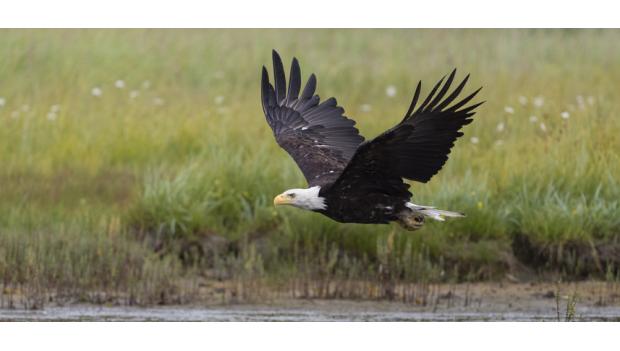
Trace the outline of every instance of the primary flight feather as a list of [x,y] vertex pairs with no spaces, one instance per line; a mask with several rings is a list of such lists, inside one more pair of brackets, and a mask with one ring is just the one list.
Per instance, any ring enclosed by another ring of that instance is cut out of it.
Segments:
[[293,58],[289,76],[288,87],[281,58],[274,49],[273,53],[274,85],[270,83],[268,71],[262,66],[261,95],[263,111],[279,145],[290,154],[301,170],[309,184],[307,189],[290,189],[275,197],[274,205],[290,205],[321,213],[339,222],[352,223],[386,223],[397,221],[405,228],[411,230],[419,229],[424,223],[426,216],[443,222],[444,217],[463,217],[462,213],[440,210],[427,206],[420,206],[412,203],[408,185],[403,179],[427,182],[443,167],[457,138],[463,135],[460,129],[471,122],[476,109],[481,103],[467,105],[481,89],[475,91],[461,100],[456,100],[467,82],[469,75],[450,92],[457,70],[439,81],[420,104],[421,82],[417,86],[410,106],[401,122],[372,140],[366,142],[355,127],[355,122],[344,115],[344,110],[333,97],[322,101],[315,93],[317,82],[314,74],[310,75],[302,91],[301,71],[297,59]]

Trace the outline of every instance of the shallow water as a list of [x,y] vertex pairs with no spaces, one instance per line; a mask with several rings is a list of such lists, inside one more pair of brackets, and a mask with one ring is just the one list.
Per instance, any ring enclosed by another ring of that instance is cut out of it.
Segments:
[[[348,307],[344,309],[335,308],[331,309],[286,308],[251,306],[240,306],[209,308],[173,307],[157,307],[153,308],[123,307],[73,306],[69,307],[52,307],[41,310],[0,310],[0,321],[210,321],[214,322],[241,321],[296,321],[300,322],[315,321],[557,321],[557,312],[553,310],[502,312],[467,310],[426,311],[362,310]],[[576,321],[620,321],[620,307],[589,307],[577,310]]]

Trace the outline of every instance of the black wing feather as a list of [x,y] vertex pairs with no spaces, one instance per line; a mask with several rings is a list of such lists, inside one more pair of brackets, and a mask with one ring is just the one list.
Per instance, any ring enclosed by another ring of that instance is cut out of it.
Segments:
[[[311,74],[305,87],[302,94],[300,101],[305,101],[312,98],[316,88],[316,76],[313,74]],[[318,102],[318,98],[317,96],[317,100]]]
[[417,102],[419,98],[421,90],[421,81],[419,81],[417,86],[409,108],[405,115],[404,119],[403,120],[407,118],[413,111],[413,110],[417,104]]
[[289,153],[302,171],[310,186],[330,184],[336,180],[351,158],[357,148],[364,140],[355,127],[355,121],[344,116],[344,109],[338,106],[335,98],[330,98],[320,103],[319,95],[314,95],[316,88],[316,78],[314,74],[310,76],[300,96],[298,96],[301,86],[301,72],[298,61],[294,58],[291,65],[290,78],[287,93],[286,84],[286,79],[282,62],[278,54],[274,49],[273,54],[274,78],[275,88],[269,83],[269,76],[264,66],[262,72],[261,95],[263,110],[270,126],[279,145]]
[[273,60],[274,74],[275,94],[277,103],[281,104],[284,99],[286,95],[286,82],[283,64],[279,55],[272,55]]
[[300,91],[301,85],[301,74],[299,64],[295,57],[292,62],[290,76],[288,91],[286,99],[286,106],[292,101],[297,99]]

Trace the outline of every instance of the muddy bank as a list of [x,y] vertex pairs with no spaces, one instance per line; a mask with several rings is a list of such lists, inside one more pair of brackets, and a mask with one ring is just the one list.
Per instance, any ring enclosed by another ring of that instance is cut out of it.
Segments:
[[424,304],[420,301],[405,302],[387,301],[289,298],[274,292],[271,298],[261,302],[247,303],[224,303],[206,299],[203,303],[179,306],[144,307],[74,304],[51,306],[36,310],[29,310],[18,308],[0,310],[1,321],[165,321],[525,321],[529,320],[544,321],[620,321],[620,287],[618,283],[589,282],[557,284],[543,283],[516,284],[503,282],[449,285],[436,285],[436,299],[429,303]]

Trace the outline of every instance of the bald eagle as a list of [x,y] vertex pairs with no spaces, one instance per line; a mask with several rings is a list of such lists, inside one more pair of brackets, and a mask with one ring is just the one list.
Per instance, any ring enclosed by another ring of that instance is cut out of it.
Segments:
[[426,217],[441,221],[446,217],[464,217],[462,213],[442,210],[412,203],[408,185],[403,179],[426,183],[442,168],[457,138],[464,134],[458,130],[472,122],[473,110],[484,102],[466,106],[481,88],[459,101],[455,102],[467,82],[469,75],[449,94],[456,72],[455,68],[448,77],[440,80],[417,108],[421,90],[421,81],[417,85],[411,104],[400,123],[368,142],[360,135],[354,121],[344,116],[344,109],[337,105],[336,99],[332,97],[320,102],[319,96],[315,94],[317,80],[313,73],[301,91],[301,72],[297,58],[292,59],[288,88],[281,58],[275,49],[272,53],[274,73],[274,85],[270,84],[268,70],[262,66],[261,96],[263,111],[279,146],[286,150],[300,168],[309,186],[304,189],[290,189],[275,197],[273,205],[289,205],[320,213],[336,221],[346,223],[387,223],[396,221],[409,231],[422,228]]

